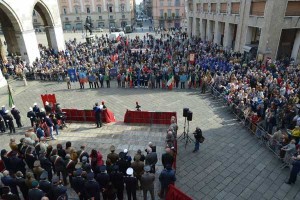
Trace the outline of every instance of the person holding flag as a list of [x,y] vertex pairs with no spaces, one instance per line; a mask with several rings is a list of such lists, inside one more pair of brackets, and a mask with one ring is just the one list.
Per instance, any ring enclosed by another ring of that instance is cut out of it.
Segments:
[[171,74],[170,72],[168,76],[168,80],[167,84],[168,90],[172,90],[173,89],[174,81],[174,77],[172,71]]

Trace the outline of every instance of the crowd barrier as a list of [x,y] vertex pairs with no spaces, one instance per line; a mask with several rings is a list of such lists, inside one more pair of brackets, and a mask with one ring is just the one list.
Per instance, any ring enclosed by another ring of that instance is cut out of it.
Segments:
[[192,200],[192,198],[188,196],[180,190],[173,185],[170,184],[168,187],[169,187],[168,190],[166,197],[166,200]]
[[[286,152],[284,157],[283,159],[280,155],[280,150],[282,146],[281,141],[274,140],[270,135],[274,133],[273,132],[269,134],[269,133],[263,126],[264,121],[261,121],[255,122],[249,117],[242,115],[244,111],[237,108],[237,104],[232,103],[234,102],[229,102],[226,95],[222,93],[219,92],[216,88],[211,85],[210,87],[213,98],[217,100],[228,108],[230,109],[230,110],[243,125],[246,128],[258,139],[260,144],[264,145],[278,158],[282,160],[283,164],[282,163],[282,168],[290,166],[291,160],[291,155],[296,152]],[[276,126],[272,128],[276,130]]]
[[151,124],[165,124],[169,125],[170,124],[170,120],[172,116],[175,116],[177,120],[177,116],[176,112],[159,112],[141,111],[133,111],[127,110],[124,116],[124,123],[132,123]]
[[[87,110],[69,109],[62,109],[66,116],[68,121],[79,122],[95,122],[95,115],[93,110]],[[106,110],[104,110],[101,114],[102,118],[102,122],[105,123],[115,122],[115,120],[112,113],[110,111]]]

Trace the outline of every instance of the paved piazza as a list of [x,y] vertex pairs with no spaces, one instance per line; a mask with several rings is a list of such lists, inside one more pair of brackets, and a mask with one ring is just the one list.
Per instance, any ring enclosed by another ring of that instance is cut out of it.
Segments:
[[[281,162],[266,148],[262,145],[240,124],[234,118],[227,110],[211,98],[210,94],[201,95],[195,90],[175,90],[171,91],[143,89],[120,89],[116,87],[116,83],[112,82],[112,88],[79,90],[79,83],[72,83],[72,90],[66,90],[66,83],[59,84],[52,82],[28,82],[28,86],[24,87],[21,81],[11,82],[15,104],[22,114],[22,121],[26,125],[13,136],[18,139],[22,136],[23,132],[29,129],[29,120],[25,117],[29,107],[35,102],[42,106],[40,94],[55,93],[58,101],[66,108],[91,109],[95,102],[107,101],[106,106],[113,111],[118,121],[116,124],[104,126],[101,130],[96,128],[91,124],[80,125],[76,124],[70,124],[68,129],[63,132],[55,142],[73,141],[76,146],[83,143],[87,145],[88,150],[95,147],[100,148],[105,156],[109,144],[116,144],[118,149],[129,148],[131,155],[138,148],[143,148],[151,139],[162,152],[165,134],[165,127],[159,126],[127,126],[121,123],[126,109],[134,109],[136,101],[140,102],[142,110],[157,111],[176,111],[178,115],[179,134],[183,131],[183,124],[182,109],[187,106],[193,113],[193,121],[189,124],[192,132],[197,126],[201,127],[206,140],[198,153],[192,153],[193,144],[189,144],[185,150],[182,140],[178,142],[177,175],[176,185],[194,199],[256,199],[300,199],[299,179],[296,185],[289,186],[284,183],[290,173],[288,169],[280,169]],[[0,88],[0,103],[8,105],[8,99],[6,88]],[[8,148],[9,135],[5,134],[1,136],[0,144],[1,148]],[[162,164],[158,163],[158,174]],[[141,196],[139,191],[139,200]]]

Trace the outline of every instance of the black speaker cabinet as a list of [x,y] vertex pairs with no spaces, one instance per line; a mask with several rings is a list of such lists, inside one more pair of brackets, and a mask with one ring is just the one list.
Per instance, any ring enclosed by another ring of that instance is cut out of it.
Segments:
[[188,121],[192,121],[193,113],[194,112],[188,111],[187,114],[187,119]]
[[183,117],[187,117],[187,114],[189,110],[189,108],[183,108]]

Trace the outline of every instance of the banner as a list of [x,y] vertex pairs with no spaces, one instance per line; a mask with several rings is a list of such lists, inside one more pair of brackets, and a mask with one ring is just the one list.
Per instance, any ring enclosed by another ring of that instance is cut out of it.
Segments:
[[69,78],[70,76],[70,81],[72,82],[76,82],[77,81],[76,70],[77,69],[72,68],[74,69],[68,69],[67,73],[68,71],[68,74]]
[[14,102],[11,91],[9,84],[8,86],[7,84],[8,88],[9,102],[9,107],[13,107],[11,106],[14,105]]
[[88,82],[86,72],[79,72],[79,81],[82,82]]

